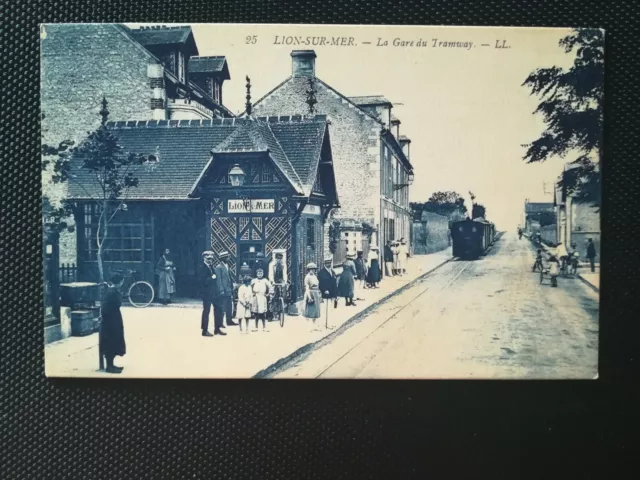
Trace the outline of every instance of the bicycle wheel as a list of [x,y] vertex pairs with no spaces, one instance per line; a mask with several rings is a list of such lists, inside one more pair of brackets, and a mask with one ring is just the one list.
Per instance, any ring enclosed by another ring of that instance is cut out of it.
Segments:
[[284,325],[285,316],[284,309],[284,302],[281,298],[280,300],[281,306],[279,314],[279,322],[281,327],[285,326]]
[[134,307],[141,308],[147,307],[153,301],[154,295],[154,290],[152,286],[147,282],[143,281],[137,281],[132,284],[128,292],[129,296],[129,301]]

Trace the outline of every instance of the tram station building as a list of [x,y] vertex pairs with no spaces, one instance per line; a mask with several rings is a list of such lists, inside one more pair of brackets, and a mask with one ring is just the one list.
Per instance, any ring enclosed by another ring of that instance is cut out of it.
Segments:
[[[196,120],[155,120],[113,122],[108,125],[125,151],[144,155],[150,160],[135,171],[139,186],[128,191],[125,210],[118,212],[109,228],[109,236],[103,255],[105,270],[113,267],[138,271],[145,280],[153,282],[156,262],[167,247],[172,250],[176,267],[177,296],[195,298],[198,294],[197,273],[204,250],[229,251],[232,262],[230,268],[235,281],[243,261],[251,265],[259,251],[264,253],[267,263],[277,251],[284,253],[287,270],[295,292],[300,297],[307,262],[323,263],[324,225],[330,210],[339,206],[333,164],[328,122],[324,115]],[[98,213],[96,205],[90,199],[94,185],[88,174],[77,168],[78,180],[69,184],[69,199],[77,205],[76,214],[79,276],[84,281],[95,281],[98,275],[96,234]]]

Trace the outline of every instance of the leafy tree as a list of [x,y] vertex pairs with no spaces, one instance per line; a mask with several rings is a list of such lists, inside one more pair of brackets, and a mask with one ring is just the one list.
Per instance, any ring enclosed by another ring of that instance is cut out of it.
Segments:
[[542,227],[552,225],[556,223],[556,216],[555,212],[549,211],[543,211],[538,213],[532,213],[527,215],[527,220],[533,220],[539,222],[541,228]]
[[83,190],[89,200],[96,204],[99,215],[96,233],[97,258],[100,280],[104,282],[103,256],[105,244],[109,234],[109,226],[118,212],[127,209],[126,200],[129,189],[138,186],[139,181],[132,171],[147,159],[144,155],[125,152],[115,136],[106,125],[109,113],[107,99],[103,98],[100,112],[101,124],[97,130],[88,133],[88,138],[77,147],[70,150],[70,154],[58,156],[53,164],[53,181],[57,183],[66,182],[73,182]]
[[601,189],[599,167],[602,145],[604,60],[604,31],[595,29],[577,29],[559,41],[559,45],[568,53],[575,52],[576,57],[572,66],[567,69],[555,67],[537,69],[528,76],[522,85],[529,88],[532,94],[540,97],[541,101],[534,113],[541,115],[546,125],[546,129],[539,138],[524,146],[527,150],[523,158],[528,163],[543,162],[555,156],[565,158],[569,153],[578,152],[578,158],[571,162],[571,168],[566,170],[557,185],[570,194],[575,194],[578,201],[588,202],[599,208],[601,201]]
[[456,213],[463,214],[467,212],[467,207],[466,209],[464,198],[456,192],[450,191],[444,192],[436,192],[431,195],[427,202],[414,202],[410,203],[410,207],[413,211],[414,219],[420,221],[421,213],[425,211],[449,217]]
[[341,222],[338,220],[334,220],[329,226],[329,249],[332,254],[335,254],[341,238],[341,234],[340,230]]

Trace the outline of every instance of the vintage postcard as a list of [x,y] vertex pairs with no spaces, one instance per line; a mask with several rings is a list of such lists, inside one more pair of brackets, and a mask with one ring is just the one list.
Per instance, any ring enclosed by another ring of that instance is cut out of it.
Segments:
[[598,374],[601,160],[603,116],[604,31],[598,29],[467,27],[204,24],[42,24],[41,29],[41,69],[45,374],[53,377],[150,378],[533,379],[595,379]]

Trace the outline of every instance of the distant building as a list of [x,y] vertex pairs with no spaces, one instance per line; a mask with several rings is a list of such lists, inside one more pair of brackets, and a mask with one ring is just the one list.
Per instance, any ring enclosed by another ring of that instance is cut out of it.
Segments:
[[[64,140],[80,141],[100,124],[100,104],[103,97],[107,98],[110,120],[140,121],[145,120],[207,120],[234,116],[222,103],[222,84],[230,78],[228,65],[224,57],[198,57],[198,49],[190,27],[147,27],[133,29],[117,24],[44,24],[41,31],[41,106],[44,117],[42,124],[45,144],[57,145]],[[63,234],[60,240],[61,262],[75,262],[75,235]],[[51,185],[48,176],[43,175],[43,191],[55,204],[66,196],[67,185]]]
[[[559,176],[556,185],[554,195],[554,203],[557,220],[556,234],[559,243],[563,243],[568,247],[575,244],[582,257],[586,257],[586,247],[589,239],[592,239],[596,249],[597,256],[600,257],[600,244],[601,232],[600,215],[597,208],[592,206],[588,203],[583,203],[576,200],[574,195],[570,194],[564,186],[558,185],[563,176]],[[565,168],[570,168],[569,163]]]
[[367,223],[376,230],[371,243],[381,244],[389,239],[410,238],[411,213],[409,206],[409,184],[414,172],[408,152],[410,140],[399,135],[400,121],[391,114],[392,103],[383,96],[370,96],[348,97],[316,77],[315,54],[313,50],[291,51],[292,74],[253,105],[255,115],[277,116],[308,113],[308,91],[313,88],[317,102],[315,106],[317,113],[326,115],[331,123],[331,144],[341,208],[332,213],[333,218],[345,221],[344,239],[349,238],[348,250],[359,249],[362,244],[361,230],[354,225]]

